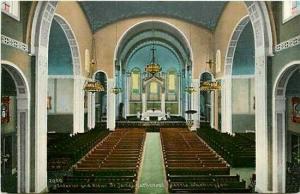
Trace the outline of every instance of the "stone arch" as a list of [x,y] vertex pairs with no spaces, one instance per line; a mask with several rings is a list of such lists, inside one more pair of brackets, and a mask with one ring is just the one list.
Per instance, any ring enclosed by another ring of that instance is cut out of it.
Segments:
[[176,34],[174,34],[183,45],[184,43],[184,45],[189,52],[190,58],[191,59],[189,59],[193,65],[193,51],[188,39],[184,33],[178,28],[174,25],[166,21],[162,20],[152,19],[154,20],[145,20],[135,24],[130,27],[123,33],[119,39],[115,48],[113,65],[116,60],[117,60],[121,50],[122,50],[122,48],[126,42],[126,38],[132,36],[131,33],[138,34],[134,31],[137,29],[142,26],[149,25],[153,24],[151,23],[156,23],[169,29],[170,30],[171,30]]
[[81,75],[80,59],[79,48],[77,40],[75,34],[72,29],[71,26],[64,17],[56,13],[55,14],[53,19],[60,25],[64,32],[67,38],[71,52],[72,56],[73,68],[73,74],[74,76],[78,76]]
[[[176,53],[180,56],[180,51],[181,53],[185,52],[187,54],[182,54],[183,56],[187,56],[184,62],[184,68],[189,70],[185,72],[188,76],[185,77],[189,77],[194,74],[193,61],[193,52],[189,41],[186,35],[178,28],[174,25],[164,20],[156,19],[149,19],[137,23],[128,28],[121,36],[118,41],[115,49],[114,56],[114,63],[119,65],[120,61],[118,61],[120,55],[128,40],[142,32],[146,31],[145,30],[154,28],[158,31],[161,30],[165,33],[169,34],[169,37],[172,37],[180,45],[176,47],[181,48],[176,50],[175,47],[174,45],[169,45],[170,48],[173,48]],[[187,110],[187,103],[188,99],[186,93],[181,93],[183,99],[180,106],[179,110],[184,110],[184,106]],[[114,74],[116,74],[115,65],[114,67]],[[186,115],[182,111],[182,115]]]
[[17,156],[18,154],[17,161],[17,193],[29,193],[30,177],[30,134],[30,96],[29,85],[23,72],[13,63],[9,61],[1,60],[0,77],[0,83],[1,81],[1,76],[2,68],[6,70],[10,75],[14,81],[16,86],[17,96]]
[[[88,95],[88,128],[92,129],[93,128],[95,127],[96,121],[96,111],[95,113],[96,108],[95,93],[90,93],[90,92],[86,95]],[[96,78],[96,74],[99,73],[103,73],[105,76],[107,81],[108,79],[108,75],[105,71],[101,70],[96,70],[98,71],[95,71],[92,77],[93,80],[97,79]],[[106,91],[105,91],[108,97],[109,93],[108,86]],[[109,98],[107,97],[106,105],[107,104],[109,103]],[[108,123],[107,121],[107,128],[109,128]]]
[[[256,96],[255,101],[256,106],[255,113],[256,118],[261,118],[255,120],[255,128],[260,130],[256,130],[256,147],[260,147],[260,149],[256,151],[256,192],[269,192],[272,190],[271,155],[272,154],[269,150],[271,136],[268,135],[267,116],[267,76],[267,57],[272,55],[272,37],[269,14],[268,13],[265,2],[257,2],[249,1],[244,3],[247,9],[249,19],[252,24],[254,34],[255,54],[255,92]],[[232,52],[233,47],[229,44],[226,61],[225,62],[225,75],[223,80],[221,93],[222,97],[222,130],[230,133],[233,130],[230,128],[232,121],[230,118],[226,118],[227,115],[232,112],[231,107],[229,107],[231,99],[231,84],[228,78],[232,71],[232,58],[228,58]],[[233,32],[232,37],[237,35],[240,32]],[[237,26],[235,30],[243,27],[241,26]]]
[[292,61],[284,66],[278,75],[274,83],[273,89],[272,100],[273,111],[272,115],[273,125],[273,133],[272,137],[273,141],[273,192],[284,193],[286,192],[286,129],[286,88],[289,80],[295,71],[300,70],[300,61]]
[[[213,129],[215,127],[214,124],[214,108],[213,110],[214,104],[214,95],[213,90],[210,94],[211,103],[210,118],[210,125]],[[210,74],[211,78],[211,81],[215,81],[215,79],[214,74],[210,71],[204,70],[206,71],[202,71],[199,75],[199,85],[200,87],[200,82],[203,74],[207,73]],[[198,110],[196,114],[197,114],[197,118],[199,121],[199,125],[200,123],[200,116],[201,108],[200,110],[201,96],[200,94],[201,92],[199,88],[199,93],[198,97],[199,95],[198,102],[199,100],[198,107],[197,105]]]
[[51,24],[55,13],[56,7],[58,2],[51,1],[51,2],[46,1],[44,2],[38,2],[36,10],[34,15],[31,35],[35,35],[30,39],[32,40],[31,49],[33,55],[35,55],[35,69],[36,73],[35,82],[35,91],[36,95],[35,102],[35,122],[34,129],[35,133],[34,144],[34,164],[31,168],[35,170],[32,174],[34,182],[33,180],[31,187],[31,192],[40,192],[44,191],[47,187],[47,119],[47,102],[48,70],[48,55],[49,39]]
[[84,84],[82,78],[81,79],[82,72],[80,64],[80,49],[75,34],[72,29],[71,26],[64,17],[60,15],[55,13],[53,19],[60,25],[63,30],[68,41],[71,52],[73,68],[73,133],[82,132],[84,131],[84,111],[82,111],[84,107],[84,101],[81,100],[84,98],[84,92],[82,91],[83,85]]
[[224,86],[222,87],[224,94],[223,105],[221,106],[222,108],[222,131],[225,132],[232,133],[232,72],[234,56],[236,47],[240,36],[246,26],[250,20],[249,16],[246,16],[242,18],[241,19],[235,27],[234,30],[231,35],[231,38],[228,45],[224,64]]

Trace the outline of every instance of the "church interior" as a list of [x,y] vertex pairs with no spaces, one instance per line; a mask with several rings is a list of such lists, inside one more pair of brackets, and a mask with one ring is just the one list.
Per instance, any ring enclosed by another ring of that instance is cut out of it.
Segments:
[[133,193],[142,194],[161,193],[300,193],[300,0],[285,1],[1,1],[1,66],[0,70],[1,96],[1,181],[0,185],[2,193]]

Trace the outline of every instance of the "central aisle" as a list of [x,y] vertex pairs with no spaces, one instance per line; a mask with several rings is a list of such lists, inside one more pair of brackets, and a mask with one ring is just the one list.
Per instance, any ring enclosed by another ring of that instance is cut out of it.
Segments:
[[167,193],[166,189],[164,189],[168,187],[167,186],[165,182],[165,176],[162,151],[160,136],[160,133],[151,133],[147,132],[146,136],[143,159],[141,169],[140,180],[138,184],[137,193],[140,194],[150,194],[148,193],[155,194],[163,194]]

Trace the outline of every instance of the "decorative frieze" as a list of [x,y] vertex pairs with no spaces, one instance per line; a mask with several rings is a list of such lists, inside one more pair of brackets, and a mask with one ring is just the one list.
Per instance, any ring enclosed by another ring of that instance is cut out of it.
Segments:
[[28,45],[27,45],[24,43],[19,41],[6,36],[2,34],[1,35],[1,44],[4,44],[15,48],[21,50],[25,52],[28,52]]
[[292,38],[279,44],[275,46],[275,52],[279,52],[286,49],[293,47],[300,44],[300,35],[297,36]]

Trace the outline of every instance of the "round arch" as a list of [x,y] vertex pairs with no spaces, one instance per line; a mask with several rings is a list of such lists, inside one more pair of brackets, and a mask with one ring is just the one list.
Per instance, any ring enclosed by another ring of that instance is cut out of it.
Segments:
[[284,66],[278,75],[274,83],[273,89],[272,100],[273,111],[272,115],[273,127],[272,137],[273,141],[273,184],[273,192],[286,193],[286,130],[287,132],[286,125],[286,88],[289,80],[295,71],[300,70],[300,61],[292,61]]
[[[95,93],[88,93],[88,126],[90,129],[95,127],[96,121],[96,108]],[[92,77],[93,80],[96,80],[96,75],[99,73],[103,73],[107,82],[108,76],[108,75],[105,71],[101,70],[96,70],[98,71],[95,71]],[[109,93],[108,87],[106,87],[106,88],[106,94],[108,97]],[[109,102],[109,98],[107,97],[106,102],[107,105]],[[109,128],[108,126],[108,122],[107,124],[107,128]]]
[[[174,36],[181,43],[182,43],[188,53],[189,57],[189,60],[193,67],[193,51],[187,37],[186,36],[181,30],[172,24],[166,21],[162,20],[152,19],[154,20],[145,20],[141,22],[135,24],[130,27],[123,33],[119,39],[115,48],[113,65],[114,64],[120,54],[120,53],[128,40],[132,37],[136,35],[140,32],[143,31],[148,28],[150,29],[154,27],[152,26],[155,25],[156,29],[163,29],[164,27],[164,31],[168,32]],[[192,76],[193,74],[193,68],[192,69]],[[115,66],[113,71],[115,72]]]
[[[273,54],[272,49],[273,42],[271,30],[269,14],[265,2],[259,2],[247,1],[245,4],[248,14],[248,18],[252,25],[254,34],[255,54],[255,92],[256,96],[255,101],[256,106],[255,113],[256,118],[261,118],[255,120],[255,128],[260,130],[256,130],[256,147],[260,147],[260,149],[256,151],[256,186],[255,190],[258,192],[268,192],[272,191],[272,183],[271,154],[269,147],[271,139],[270,135],[268,135],[267,110],[267,61],[267,57]],[[221,108],[222,120],[222,130],[231,133],[232,121],[230,118],[225,118],[232,112],[231,107],[231,89],[232,85],[229,78],[232,71],[233,51],[237,45],[229,41],[226,56],[224,71],[225,72],[222,84],[221,96],[222,96]],[[240,34],[239,30],[247,23],[247,18],[242,18],[233,31],[231,39],[236,39]]]
[[18,154],[17,161],[17,192],[22,193],[29,192],[30,182],[30,144],[31,140],[30,135],[30,96],[29,85],[25,75],[19,67],[13,63],[5,60],[1,60],[0,77],[0,83],[1,81],[1,76],[2,68],[6,70],[10,75],[14,81],[16,86],[17,98],[17,156]]
[[[209,118],[210,125],[213,129],[215,127],[214,122],[215,117],[214,112],[214,108],[213,110],[214,104],[214,93],[213,91],[209,94],[210,96],[210,114],[210,120]],[[197,106],[198,110],[196,114],[194,115],[197,115],[197,119],[199,122],[200,124],[201,116],[201,96],[201,92],[199,89],[198,96],[199,96],[197,100],[199,101]],[[201,79],[204,73],[205,74],[209,74],[211,77],[211,81],[215,81],[215,78],[212,72],[210,71],[204,70],[206,71],[202,71],[199,75],[199,87],[200,85]]]
[[230,41],[229,41],[225,58],[224,69],[224,86],[222,87],[224,94],[224,98],[222,107],[221,105],[222,111],[222,126],[221,128],[223,132],[226,132],[232,134],[232,73],[234,56],[237,45],[239,38],[243,31],[246,26],[250,20],[249,16],[247,15],[240,19],[240,20],[235,27],[231,35]]
[[59,24],[63,31],[68,41],[71,53],[72,58],[73,72],[73,134],[80,132],[84,132],[84,111],[82,111],[84,106],[84,101],[81,100],[84,98],[84,94],[81,88],[83,88],[83,82],[80,76],[82,72],[80,64],[81,59],[80,58],[80,49],[75,34],[72,29],[71,26],[66,19],[62,16],[56,13],[55,14],[53,18],[58,24]]

